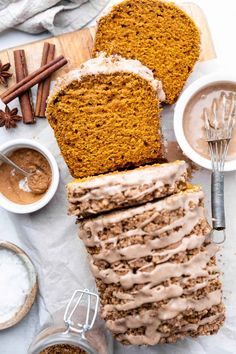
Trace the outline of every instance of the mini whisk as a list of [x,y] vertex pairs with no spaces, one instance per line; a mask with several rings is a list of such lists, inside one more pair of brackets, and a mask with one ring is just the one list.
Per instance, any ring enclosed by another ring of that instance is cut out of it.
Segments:
[[230,141],[232,137],[232,134],[235,123],[236,106],[236,95],[233,93],[228,93],[222,92],[219,99],[214,99],[210,109],[205,108],[203,113],[206,135],[210,153],[212,165],[211,190],[212,221],[213,225],[213,229],[219,231],[223,230],[224,234],[223,243],[225,239],[225,231],[226,225],[225,221],[224,198],[224,167]]

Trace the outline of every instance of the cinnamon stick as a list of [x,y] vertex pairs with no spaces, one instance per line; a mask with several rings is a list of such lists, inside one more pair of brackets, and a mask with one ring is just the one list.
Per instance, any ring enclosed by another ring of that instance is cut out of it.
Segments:
[[[29,90],[20,95],[19,98],[22,113],[23,121],[26,124],[31,124],[35,123],[34,116],[33,108],[31,91]],[[25,54],[25,50],[15,50],[14,53],[15,70],[16,74],[16,81],[18,82],[28,76],[28,72]]]
[[[38,86],[36,104],[35,115],[38,117],[45,117],[46,106],[46,102],[49,94],[50,88],[51,79],[50,76],[49,77],[44,80],[44,81],[40,82]],[[44,45],[42,58],[41,65],[42,66],[48,63],[54,59],[55,51],[55,46],[56,45],[45,42]]]
[[4,93],[1,97],[2,101],[6,104],[7,104],[17,97],[18,97],[28,90],[36,84],[37,84],[65,65],[68,61],[62,56],[59,56],[59,57],[55,59],[49,63],[41,67],[29,75],[18,83],[17,83],[11,87],[6,91]]

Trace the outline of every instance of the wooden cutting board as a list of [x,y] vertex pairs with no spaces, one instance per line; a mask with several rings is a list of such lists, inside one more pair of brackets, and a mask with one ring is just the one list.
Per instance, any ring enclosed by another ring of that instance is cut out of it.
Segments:
[[[83,62],[89,59],[91,56],[95,34],[95,27],[93,27],[65,34],[47,39],[47,41],[56,44],[56,56],[62,54],[69,60],[69,64],[54,74],[54,79],[64,73],[70,70],[78,67]],[[202,48],[200,60],[203,61],[212,59],[216,57],[215,51],[208,25],[205,15],[199,7],[192,3],[183,3],[181,6],[185,12],[189,14],[201,30],[202,40]],[[29,72],[36,70],[40,65],[44,40],[17,47],[25,50]],[[0,59],[3,63],[10,62],[14,69],[13,50],[17,48],[12,48],[1,52],[0,53]],[[11,80],[9,80],[9,87],[15,82],[15,74],[12,68],[13,76]],[[6,89],[0,87],[0,94]]]

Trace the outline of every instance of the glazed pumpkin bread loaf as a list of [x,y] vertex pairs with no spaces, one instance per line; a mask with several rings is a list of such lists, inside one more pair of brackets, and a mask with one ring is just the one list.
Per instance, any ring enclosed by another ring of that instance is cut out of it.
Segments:
[[101,56],[96,59],[92,59],[83,64],[81,69],[70,72],[64,78],[59,79],[53,91],[48,100],[47,111],[48,120],[54,131],[60,149],[73,177],[77,178],[86,177],[160,161],[163,159],[163,151],[159,117],[160,113],[159,102],[165,98],[161,83],[154,79],[152,72],[136,60],[127,60],[117,56],[106,57]]
[[224,307],[222,303],[222,293],[218,270],[215,257],[218,247],[211,240],[210,235],[211,229],[206,219],[203,203],[204,194],[197,186],[158,201],[120,211],[114,212],[81,222],[79,235],[85,244],[90,255],[90,262],[92,271],[96,279],[101,301],[101,313],[106,322],[107,327],[111,330],[117,340],[125,344],[142,345],[154,345],[158,343],[171,343],[187,336],[209,335],[217,332],[224,321]]
[[166,102],[172,104],[178,97],[200,54],[200,37],[199,32],[195,24],[188,15],[173,3],[156,0],[126,0],[112,8],[110,12],[99,19],[95,42],[94,53],[96,57],[96,52],[105,51],[107,55],[118,54],[131,59],[137,59],[153,71],[155,77],[163,82],[164,90],[166,94]]
[[79,218],[97,214],[115,209],[119,209],[130,206],[137,205],[176,193],[181,190],[186,189],[187,177],[187,163],[184,161],[176,161],[171,163],[141,167],[133,170],[108,174],[99,176],[75,180],[67,185],[67,190],[69,205],[69,214],[78,216]]

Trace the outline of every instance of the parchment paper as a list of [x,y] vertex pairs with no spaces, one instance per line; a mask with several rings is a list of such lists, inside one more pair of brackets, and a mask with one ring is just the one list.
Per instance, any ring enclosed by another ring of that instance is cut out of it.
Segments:
[[[66,304],[73,291],[77,288],[84,288],[95,289],[95,283],[89,270],[86,252],[82,243],[77,236],[78,230],[73,217],[67,215],[67,205],[65,189],[65,185],[71,178],[67,168],[61,156],[51,129],[45,119],[38,119],[36,125],[32,126],[19,125],[16,130],[5,131],[5,128],[0,130],[0,143],[17,138],[33,138],[49,148],[57,160],[60,170],[60,184],[57,192],[50,204],[40,211],[29,215],[16,215],[0,209],[0,239],[4,239],[15,243],[24,249],[32,259],[38,271],[40,289],[38,299],[31,312],[22,322],[13,328],[0,333],[0,354],[26,354],[30,342],[46,319],[56,310]],[[168,354],[236,354],[236,306],[235,302],[236,284],[236,172],[226,173],[225,192],[225,198],[227,222],[227,240],[219,254],[219,260],[223,273],[224,294],[227,311],[227,318],[224,326],[217,335],[195,339],[187,339],[174,345],[162,345],[154,347],[143,347],[139,348],[123,346],[115,344],[115,354],[151,353]],[[206,205],[209,209],[210,199],[210,172],[200,169],[194,173],[193,182],[202,184],[206,195]],[[170,142],[175,140],[172,123],[174,106],[164,109],[162,121],[164,134]],[[189,82],[209,72],[222,69],[216,61],[211,61],[198,64]],[[17,106],[17,100],[9,106]]]

